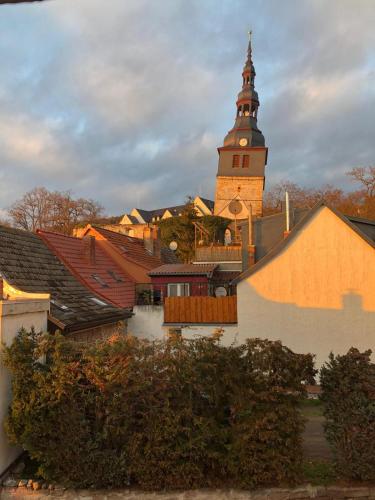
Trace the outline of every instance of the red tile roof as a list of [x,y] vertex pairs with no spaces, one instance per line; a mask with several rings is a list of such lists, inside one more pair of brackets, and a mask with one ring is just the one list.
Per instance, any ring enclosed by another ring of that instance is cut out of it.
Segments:
[[41,238],[53,252],[70,270],[84,285],[92,290],[97,294],[118,307],[125,308],[134,306],[135,300],[135,286],[134,282],[110,257],[101,247],[101,242],[95,239],[95,262],[91,263],[89,258],[84,256],[83,247],[84,243],[82,239],[40,230],[37,233]]
[[120,252],[127,260],[131,260],[144,267],[149,270],[150,270],[161,265],[163,261],[152,255],[145,249],[143,240],[108,230],[98,226],[91,226],[108,241],[115,245]]

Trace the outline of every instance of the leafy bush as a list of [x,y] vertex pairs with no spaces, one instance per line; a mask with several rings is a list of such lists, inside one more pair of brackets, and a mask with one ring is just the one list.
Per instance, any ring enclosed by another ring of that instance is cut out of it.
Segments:
[[356,348],[351,348],[346,355],[338,356],[330,355],[329,361],[321,370],[322,400],[325,404],[324,409],[326,420],[325,430],[327,439],[333,448],[336,466],[339,473],[349,478],[361,480],[375,480],[375,366],[370,360],[371,351],[359,352]]
[[253,486],[296,481],[301,471],[301,435],[303,419],[298,410],[298,402],[304,392],[302,382],[309,381],[314,374],[312,356],[297,355],[279,343],[259,340],[248,340],[245,345],[224,347],[215,339],[182,340],[175,338],[167,342],[144,342],[131,337],[117,337],[93,346],[82,346],[70,342],[58,335],[52,336],[22,331],[5,353],[6,364],[13,373],[13,400],[6,423],[7,432],[13,442],[23,446],[40,464],[40,473],[44,478],[75,486],[116,487],[133,484],[149,489],[219,486],[223,483]]

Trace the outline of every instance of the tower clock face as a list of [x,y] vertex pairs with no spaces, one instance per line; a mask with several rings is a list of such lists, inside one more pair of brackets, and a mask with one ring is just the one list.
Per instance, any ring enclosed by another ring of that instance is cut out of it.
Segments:
[[243,147],[243,146],[247,146],[248,143],[248,139],[246,138],[241,138],[239,141],[239,145]]

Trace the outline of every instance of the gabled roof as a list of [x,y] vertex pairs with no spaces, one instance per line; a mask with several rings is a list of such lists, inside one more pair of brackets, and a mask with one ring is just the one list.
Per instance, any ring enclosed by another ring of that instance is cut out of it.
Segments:
[[25,292],[38,293],[51,293],[51,307],[50,320],[61,329],[67,332],[76,331],[92,327],[116,322],[126,318],[132,314],[127,311],[113,306],[83,286],[48,248],[41,238],[34,234],[26,231],[0,226],[0,272],[9,284]]
[[214,201],[204,198],[200,196],[199,195],[200,200],[202,200],[207,207],[212,211],[214,210]]
[[95,246],[95,262],[91,263],[89,258],[85,258],[83,246],[85,243],[82,239],[51,232],[43,231],[37,231],[38,234],[53,252],[85,286],[91,289],[95,293],[116,306],[123,308],[130,308],[134,306],[135,300],[135,289],[134,282],[110,257],[101,247],[101,242],[93,239],[93,243]]
[[205,276],[209,278],[212,277],[213,273],[218,266],[217,264],[167,264],[156,268],[149,272],[149,276],[194,276]]
[[358,228],[361,232],[365,234],[371,239],[375,242],[375,220],[372,220],[361,218],[350,216],[346,216],[347,219]]
[[[300,231],[312,218],[319,210],[320,208],[325,207],[330,210],[340,219],[356,233],[367,243],[373,248],[375,249],[375,241],[372,239],[347,217],[342,214],[335,209],[331,207],[323,201],[319,201],[313,208],[309,210],[305,216],[293,227],[289,235],[273,247],[271,251],[270,251],[254,265],[239,275],[232,283],[236,284],[240,282],[258,271],[274,258],[298,235]],[[366,220],[366,223],[372,224],[372,222]]]
[[150,270],[161,265],[162,261],[149,253],[145,248],[142,240],[109,230],[98,226],[92,225],[91,227],[103,236],[108,241],[117,247],[118,251],[128,260],[133,261],[145,268]]

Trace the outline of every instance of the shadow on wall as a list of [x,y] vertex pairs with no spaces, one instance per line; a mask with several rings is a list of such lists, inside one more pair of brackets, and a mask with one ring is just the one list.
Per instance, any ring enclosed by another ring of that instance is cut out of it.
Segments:
[[295,352],[304,353],[310,352],[316,355],[316,367],[319,368],[328,358],[329,353],[344,354],[352,346],[361,350],[372,349],[375,355],[375,311],[368,311],[363,309],[363,297],[351,289],[342,295],[342,305],[341,309],[309,307],[301,307],[295,304],[276,302],[262,297],[249,282],[242,284],[238,297],[238,326],[239,334],[236,340],[241,343],[247,338],[252,337],[267,338],[271,340],[279,340]]

